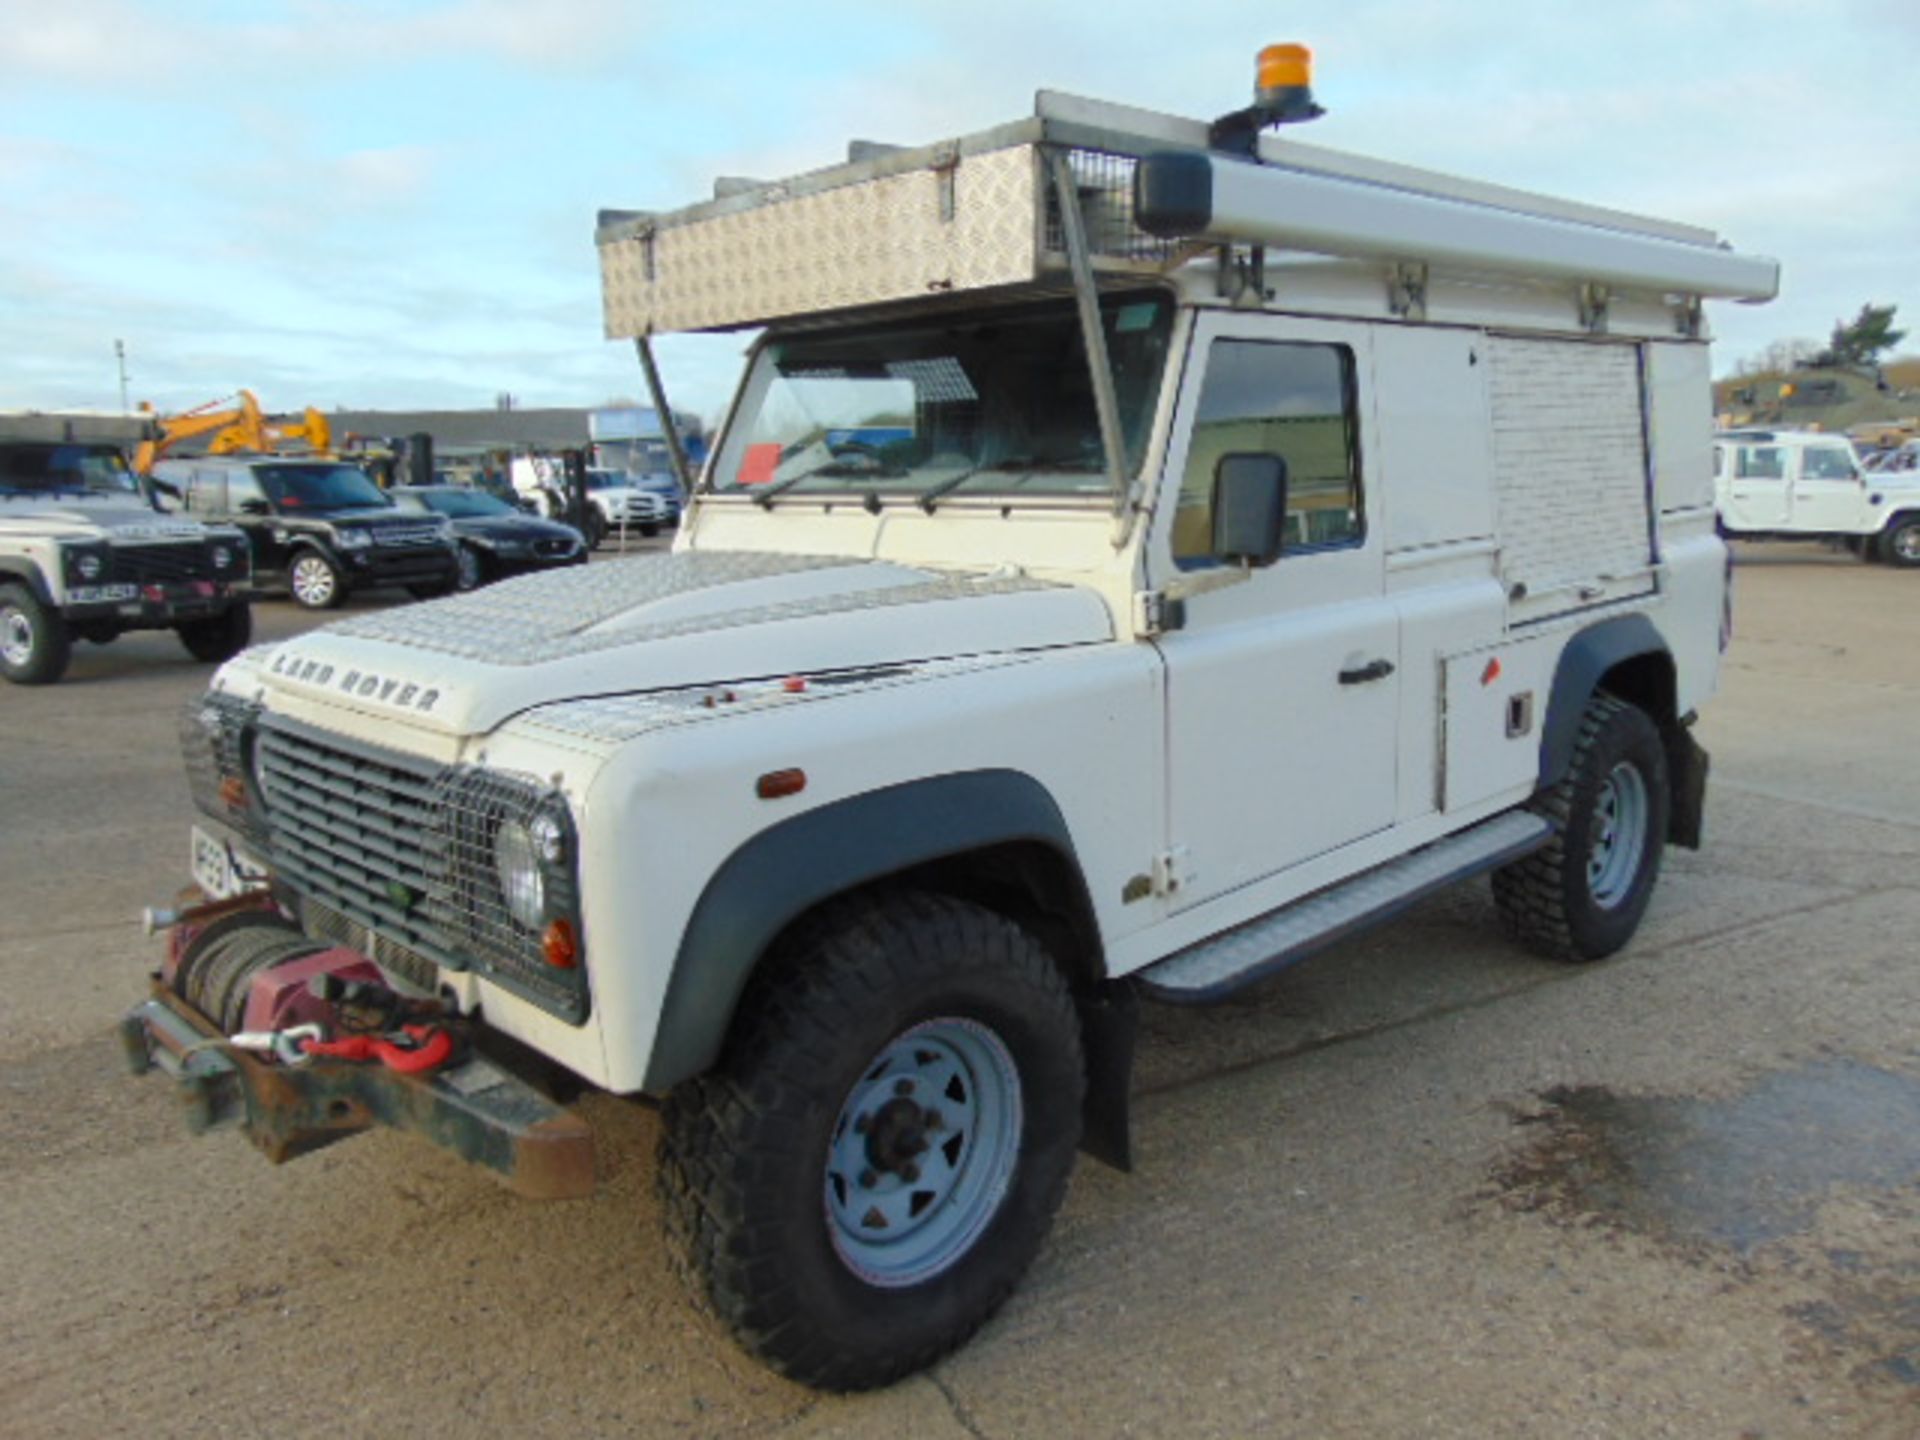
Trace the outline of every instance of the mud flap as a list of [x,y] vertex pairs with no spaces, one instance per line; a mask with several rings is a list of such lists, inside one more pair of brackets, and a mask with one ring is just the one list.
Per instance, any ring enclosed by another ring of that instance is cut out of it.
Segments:
[[1710,761],[1708,753],[1693,738],[1685,721],[1669,729],[1665,737],[1672,800],[1667,839],[1670,844],[1698,851],[1702,840],[1705,795]]
[[1110,982],[1075,998],[1080,1017],[1087,1084],[1083,1112],[1082,1152],[1125,1173],[1131,1170],[1130,1137],[1130,1098],[1131,1072],[1138,1022],[1138,1004],[1135,990],[1130,981]]

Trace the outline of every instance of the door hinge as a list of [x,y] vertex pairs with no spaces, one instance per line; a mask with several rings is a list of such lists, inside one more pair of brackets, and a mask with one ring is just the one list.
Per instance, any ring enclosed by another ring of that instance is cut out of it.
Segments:
[[1156,856],[1152,866],[1152,881],[1153,893],[1163,896],[1172,896],[1191,883],[1194,877],[1188,847],[1177,846]]
[[1183,598],[1170,597],[1163,590],[1136,592],[1134,599],[1134,629],[1137,636],[1146,637],[1177,631],[1185,627],[1185,604]]

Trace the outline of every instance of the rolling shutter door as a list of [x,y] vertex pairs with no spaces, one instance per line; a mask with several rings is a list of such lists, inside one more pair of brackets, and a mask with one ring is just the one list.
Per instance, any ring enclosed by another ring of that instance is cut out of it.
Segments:
[[1653,562],[1639,348],[1632,345],[1490,336],[1488,342],[1493,475],[1502,572],[1514,621],[1537,619],[1645,593],[1653,588]]

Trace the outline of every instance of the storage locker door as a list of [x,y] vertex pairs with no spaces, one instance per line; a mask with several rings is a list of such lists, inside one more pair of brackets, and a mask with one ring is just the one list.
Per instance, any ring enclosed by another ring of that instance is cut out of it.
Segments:
[[1654,560],[1640,352],[1638,345],[1496,336],[1488,338],[1493,472],[1502,573],[1514,622],[1535,620],[1646,593],[1652,588]]

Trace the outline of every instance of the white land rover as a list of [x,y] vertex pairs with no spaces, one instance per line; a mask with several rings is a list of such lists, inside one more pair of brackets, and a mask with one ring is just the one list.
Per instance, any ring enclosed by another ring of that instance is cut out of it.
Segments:
[[0,678],[22,685],[53,684],[66,672],[75,640],[105,644],[135,629],[173,629],[194,659],[221,662],[239,653],[251,639],[248,546],[239,531],[160,514],[147,499],[117,445],[51,438],[43,425],[22,429],[32,438],[14,438],[0,425]]
[[1744,429],[1721,432],[1714,445],[1715,494],[1722,534],[1738,538],[1838,540],[1863,558],[1902,567],[1920,566],[1920,472],[1909,470],[1867,472],[1847,437],[1819,432]]
[[1006,1296],[1041,1244],[1079,1148],[1123,1166],[1134,1003],[1215,1001],[1447,883],[1487,871],[1511,934],[1557,959],[1592,961],[1630,941],[1669,843],[1698,844],[1707,763],[1687,727],[1715,686],[1725,632],[1726,553],[1714,530],[1703,297],[1772,295],[1777,266],[1723,248],[1714,234],[1259,137],[1301,97],[1283,89],[1211,125],[1047,94],[1026,120],[930,148],[863,150],[848,163],[668,214],[601,217],[607,330],[636,339],[658,413],[669,415],[646,336],[767,326],[671,554],[601,564],[331,626],[228,664],[185,726],[200,822],[195,877],[152,996],[125,1027],[134,1060],[178,1073],[207,1124],[231,1116],[276,1160],[377,1122],[413,1128],[542,1196],[591,1186],[591,1138],[576,1115],[515,1076],[532,1053],[594,1087],[664,1102],[658,1174],[674,1242],[741,1343],[790,1376],[835,1389],[885,1384],[962,1342]]

